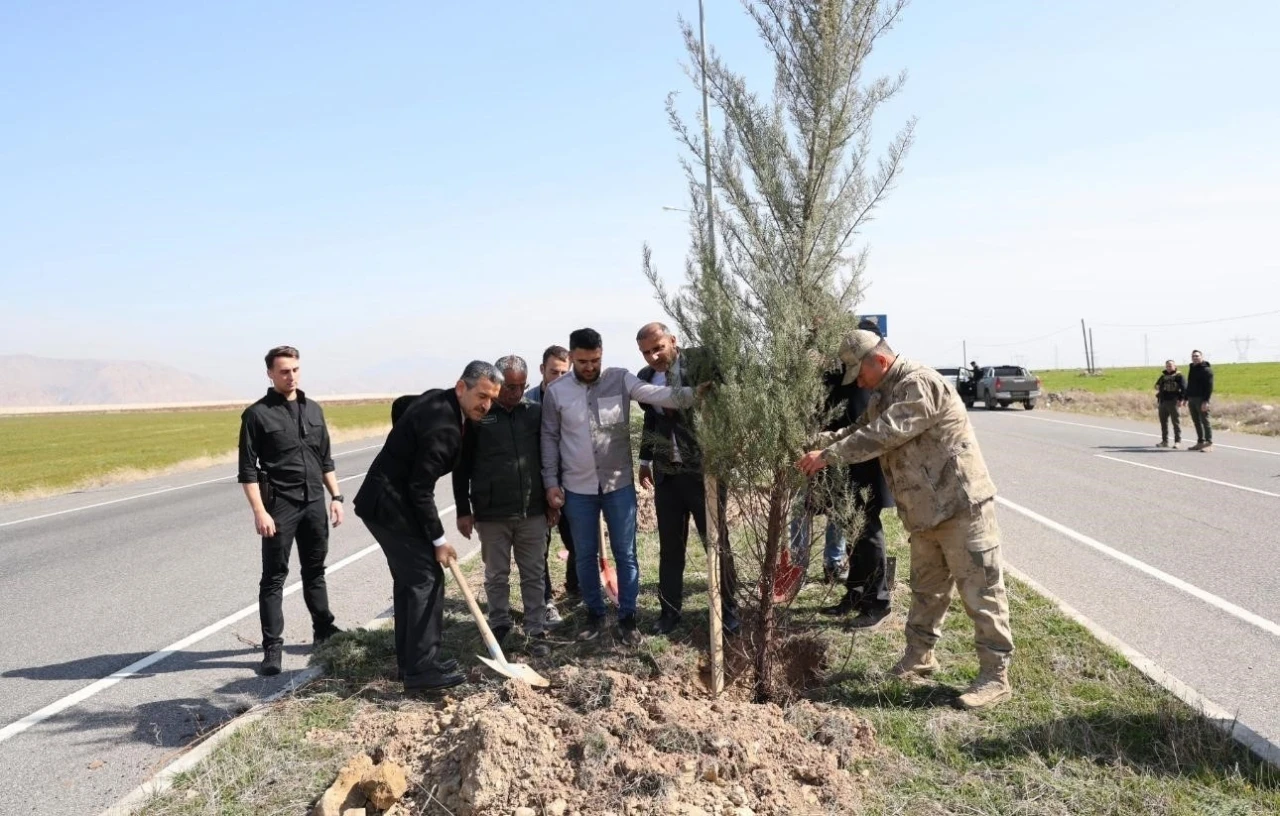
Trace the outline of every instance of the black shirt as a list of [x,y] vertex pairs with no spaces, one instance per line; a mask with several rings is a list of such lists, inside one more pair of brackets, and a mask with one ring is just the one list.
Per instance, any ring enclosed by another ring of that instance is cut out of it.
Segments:
[[261,470],[277,494],[296,502],[308,502],[324,497],[323,474],[335,471],[330,442],[322,409],[319,404],[306,398],[304,392],[298,390],[296,401],[290,401],[273,389],[243,412],[240,432],[238,481],[243,484],[256,483]]

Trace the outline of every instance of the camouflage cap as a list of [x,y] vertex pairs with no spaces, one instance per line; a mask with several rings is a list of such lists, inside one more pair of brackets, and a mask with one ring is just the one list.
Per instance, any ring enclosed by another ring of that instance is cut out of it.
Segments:
[[881,337],[873,332],[865,330],[855,330],[848,333],[842,342],[839,354],[840,359],[846,366],[842,385],[848,385],[854,382],[858,375],[860,366],[865,357],[881,343]]

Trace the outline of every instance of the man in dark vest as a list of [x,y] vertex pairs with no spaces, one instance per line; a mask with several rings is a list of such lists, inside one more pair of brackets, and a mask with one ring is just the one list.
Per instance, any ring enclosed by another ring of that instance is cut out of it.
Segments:
[[468,364],[454,388],[427,391],[407,407],[396,421],[355,498],[353,507],[384,551],[392,576],[397,661],[406,692],[425,691],[455,686],[464,680],[456,661],[440,659],[444,584],[443,568],[456,559],[457,553],[447,540],[435,498],[436,482],[454,469],[460,456],[466,420],[481,421],[500,392],[503,377],[490,362],[474,361]]
[[[686,410],[665,408],[643,403],[644,421],[640,455],[640,481],[642,486],[653,489],[659,536],[659,595],[661,614],[653,630],[658,634],[670,634],[680,622],[689,522],[691,516],[704,545],[709,542],[706,520],[706,500],[702,453]],[[637,336],[637,344],[648,365],[638,372],[639,379],[652,384],[672,387],[696,385],[697,372],[691,371],[694,362],[701,356],[698,349],[679,350],[677,339],[664,324],[654,322],[642,327]],[[737,615],[736,580],[732,551],[726,546],[721,553],[720,570],[723,628],[728,634],[736,634],[740,627]],[[727,542],[728,538],[724,516],[721,512],[718,539]]]

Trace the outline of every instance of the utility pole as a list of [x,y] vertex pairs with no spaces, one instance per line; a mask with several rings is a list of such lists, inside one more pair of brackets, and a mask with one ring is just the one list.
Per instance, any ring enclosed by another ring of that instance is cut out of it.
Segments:
[[967,341],[962,341],[962,367],[967,366],[969,362],[967,351]]
[[1097,373],[1096,348],[1093,339],[1092,329],[1090,328],[1088,332],[1088,338],[1090,361],[1090,369],[1091,373]]
[[[721,607],[720,565],[721,547],[728,547],[727,532],[722,530],[719,485],[715,476],[707,472],[704,477],[708,543],[707,556],[709,607],[709,635],[711,666],[712,693],[718,695],[724,689],[723,626]],[[716,263],[714,219],[714,197],[711,161],[712,157],[705,33],[705,13],[703,0],[699,0],[699,21],[702,109],[704,140],[705,196],[707,226],[705,262],[714,270]]]
[[1081,319],[1082,338],[1084,346],[1086,369],[1089,374],[1094,373],[1090,356],[1089,343],[1089,338],[1084,319]]

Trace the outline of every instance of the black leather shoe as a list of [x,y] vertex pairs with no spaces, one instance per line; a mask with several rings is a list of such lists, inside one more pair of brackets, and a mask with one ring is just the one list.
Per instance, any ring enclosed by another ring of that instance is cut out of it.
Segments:
[[264,676],[274,676],[280,674],[282,669],[282,647],[278,645],[269,646],[264,649],[264,657],[260,669],[260,674]]
[[653,632],[657,635],[667,635],[674,631],[678,626],[681,620],[681,616],[677,614],[666,613],[661,615],[657,622],[653,625]]
[[335,635],[342,633],[343,630],[332,624],[322,629],[314,631],[313,638],[313,642],[317,645],[322,644]]
[[404,688],[405,694],[426,693],[450,688],[464,683],[466,678],[461,672],[445,672],[433,671],[412,682],[406,682]]
[[846,594],[839,603],[821,608],[819,612],[824,615],[834,617],[848,615],[856,611],[856,601],[850,594]]
[[888,606],[877,608],[865,609],[848,624],[853,628],[868,630],[873,630],[879,627],[889,615],[891,610]]
[[498,645],[499,649],[505,649],[505,642],[511,630],[511,626],[500,626],[492,628],[491,631]]
[[726,613],[722,619],[722,629],[724,633],[730,636],[737,636],[741,630],[741,624],[739,619],[735,613]]

